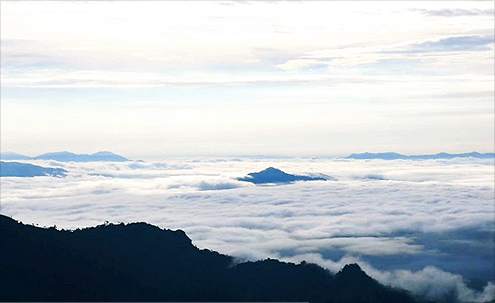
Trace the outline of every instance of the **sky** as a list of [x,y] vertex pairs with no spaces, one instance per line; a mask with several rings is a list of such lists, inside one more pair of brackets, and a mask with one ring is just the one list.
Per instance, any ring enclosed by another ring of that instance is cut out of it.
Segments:
[[260,155],[313,156],[344,155],[355,152],[395,151],[407,154],[446,152],[494,152],[494,6],[492,1],[448,2],[421,1],[389,2],[287,1],[197,2],[162,1],[140,2],[60,1],[53,2],[1,1],[1,150],[33,155],[62,150],[85,153],[108,150],[134,158],[200,155]]
[[[495,298],[494,254],[494,159],[410,160],[383,161],[324,158],[352,153],[393,151],[406,154],[494,152],[495,146],[495,14],[493,1],[363,1],[349,2],[327,1],[42,1],[0,1],[1,59],[0,150],[34,156],[55,150],[89,154],[106,149],[131,159],[143,159],[148,162],[103,163],[70,163],[36,160],[26,162],[69,170],[68,177],[1,178],[1,213],[30,224],[75,228],[111,222],[144,221],[165,228],[184,229],[196,245],[247,260],[269,257],[296,262],[307,259],[335,272],[348,263],[358,262],[366,272],[383,283],[407,289],[430,299],[445,299],[450,294],[463,301],[481,302]],[[280,186],[258,186],[235,179],[273,165],[291,174],[326,174],[336,181],[299,182]],[[293,158],[243,157],[252,155],[288,156]]]
[[[196,246],[235,256],[239,261],[263,259],[269,257],[298,263],[304,260],[318,264],[336,273],[346,264],[357,262],[370,276],[385,284],[406,289],[419,296],[439,302],[485,302],[495,299],[495,249],[494,160],[466,158],[427,160],[370,160],[305,158],[301,159],[271,159],[198,157],[151,162],[60,162],[45,160],[31,160],[27,162],[46,167],[60,167],[69,171],[65,178],[45,177],[25,178],[1,177],[0,212],[26,224],[71,229],[100,225],[106,222],[146,222],[163,228],[184,230]],[[237,180],[249,173],[259,171],[272,165],[288,173],[301,175],[324,174],[333,178],[327,181],[311,181],[280,185],[257,185]]]

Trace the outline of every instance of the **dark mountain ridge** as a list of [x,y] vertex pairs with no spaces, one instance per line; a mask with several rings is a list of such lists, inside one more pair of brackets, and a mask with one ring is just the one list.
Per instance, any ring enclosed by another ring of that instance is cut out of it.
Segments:
[[216,252],[195,247],[183,231],[166,230],[144,223],[102,225],[86,229],[70,231],[29,226],[0,215],[0,301],[211,301],[291,301],[324,302],[416,302],[408,293],[381,285],[363,272],[357,264],[348,265],[335,275],[317,265],[304,262],[297,264],[282,262],[271,259],[234,265],[234,258]]
[[38,156],[32,157],[27,156],[14,153],[2,153],[0,156],[1,159],[6,160],[53,160],[63,162],[121,162],[130,161],[130,160],[114,153],[107,151],[100,151],[93,154],[77,154],[65,151],[60,152],[56,152],[46,153]]
[[364,153],[354,153],[345,158],[356,159],[382,159],[386,160],[407,159],[419,160],[426,159],[445,159],[462,158],[466,158],[470,157],[475,158],[486,159],[495,158],[495,153],[483,153],[475,152],[455,154],[451,154],[443,152],[435,154],[427,155],[405,155],[393,152],[375,153],[371,153],[368,152]]

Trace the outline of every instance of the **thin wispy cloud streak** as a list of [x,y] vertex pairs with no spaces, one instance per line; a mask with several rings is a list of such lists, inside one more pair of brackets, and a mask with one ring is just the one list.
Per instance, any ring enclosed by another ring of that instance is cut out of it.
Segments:
[[479,15],[492,16],[495,14],[494,9],[441,9],[437,10],[417,9],[413,9],[413,11],[422,13],[426,15],[438,17],[438,16],[443,17],[449,17],[470,16],[477,16]]
[[469,57],[476,60],[473,55],[468,55],[468,52],[493,52],[494,46],[494,40],[493,35],[470,35],[468,36],[455,36],[443,37],[439,39],[410,43],[401,43],[395,44],[336,48],[334,49],[313,51],[299,58],[290,60],[277,66],[284,69],[297,69],[317,65],[321,65],[327,67],[363,66],[373,63],[393,60],[404,61],[404,63],[410,63],[414,61],[424,69],[434,60],[443,63],[453,60],[446,54],[456,55],[464,53],[465,58],[469,60]]
[[464,51],[468,50],[473,51],[489,51],[494,48],[488,46],[494,43],[494,36],[482,36],[474,35],[470,36],[457,36],[445,38],[441,39],[437,41],[429,41],[414,45],[410,46],[412,52],[436,52],[440,51],[447,52]]

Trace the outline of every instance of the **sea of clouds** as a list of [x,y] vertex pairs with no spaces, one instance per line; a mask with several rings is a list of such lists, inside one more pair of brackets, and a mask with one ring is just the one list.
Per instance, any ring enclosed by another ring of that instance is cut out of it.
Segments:
[[[470,159],[430,160],[365,160],[305,158],[299,159],[209,158],[185,159],[175,158],[156,162],[90,163],[65,163],[53,161],[26,161],[37,165],[64,168],[69,172],[67,177],[1,178],[1,212],[25,223],[69,229],[98,225],[106,222],[146,222],[168,229],[183,229],[197,246],[235,256],[240,261],[261,259],[269,257],[298,262],[303,260],[316,263],[334,272],[351,262],[358,262],[368,274],[383,283],[407,289],[419,296],[440,301],[484,302],[495,299],[495,251],[494,160]],[[337,180],[300,182],[281,185],[256,185],[236,179],[257,171],[273,166],[291,174],[310,175],[325,174]]]

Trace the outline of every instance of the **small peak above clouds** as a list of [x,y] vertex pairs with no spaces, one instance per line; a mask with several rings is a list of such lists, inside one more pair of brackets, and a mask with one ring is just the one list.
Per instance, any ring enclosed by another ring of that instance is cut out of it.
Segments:
[[257,173],[251,173],[248,175],[258,175],[256,176],[263,175],[267,176],[269,175],[274,176],[289,175],[281,170],[273,167],[269,167]]
[[256,184],[282,183],[283,184],[291,183],[297,181],[324,181],[330,179],[334,179],[330,177],[326,178],[321,176],[312,176],[294,175],[286,173],[279,169],[273,167],[269,167],[259,172],[249,173],[246,177],[240,178],[236,180],[250,182]]
[[94,156],[117,156],[121,157],[120,156],[116,154],[109,151],[99,151],[91,155]]

